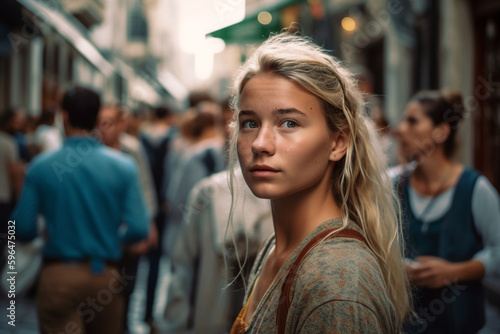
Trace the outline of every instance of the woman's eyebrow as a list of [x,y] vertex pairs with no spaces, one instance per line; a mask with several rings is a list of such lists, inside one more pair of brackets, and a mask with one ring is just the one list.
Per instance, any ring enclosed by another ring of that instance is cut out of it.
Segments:
[[279,115],[284,115],[296,113],[304,116],[308,116],[306,114],[298,109],[294,108],[279,108],[281,109],[276,109],[272,112]]
[[[273,114],[278,115],[298,114],[305,116],[307,116],[306,114],[298,109],[294,108],[277,108],[273,110]],[[238,112],[239,116],[253,116],[257,114],[252,110],[242,110]]]
[[238,114],[240,116],[251,116],[255,115],[255,112],[251,110],[240,110]]

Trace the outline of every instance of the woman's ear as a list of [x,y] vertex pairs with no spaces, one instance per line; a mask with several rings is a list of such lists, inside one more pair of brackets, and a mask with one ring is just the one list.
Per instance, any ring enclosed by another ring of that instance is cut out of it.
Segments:
[[439,144],[444,143],[449,136],[451,131],[449,123],[443,122],[438,125],[432,130],[432,138],[434,142]]
[[330,161],[339,161],[346,154],[348,145],[348,139],[347,134],[343,131],[338,131],[334,136],[332,145],[332,149],[330,155]]

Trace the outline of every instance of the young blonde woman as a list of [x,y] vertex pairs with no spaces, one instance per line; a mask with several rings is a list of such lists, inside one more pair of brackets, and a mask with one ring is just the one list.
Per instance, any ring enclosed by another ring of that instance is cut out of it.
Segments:
[[410,308],[408,284],[404,266],[401,233],[398,227],[390,181],[385,176],[381,155],[374,143],[375,137],[362,113],[362,98],[350,73],[322,49],[304,37],[283,33],[272,37],[260,46],[244,65],[236,80],[235,106],[237,117],[231,151],[237,153],[245,180],[256,197],[271,199],[274,234],[264,245],[254,265],[247,289],[245,305],[232,328],[233,333],[398,333]]

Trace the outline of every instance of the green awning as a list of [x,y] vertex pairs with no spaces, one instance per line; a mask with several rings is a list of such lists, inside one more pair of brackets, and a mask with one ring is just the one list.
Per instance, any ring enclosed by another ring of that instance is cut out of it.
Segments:
[[264,8],[261,10],[269,12],[272,16],[272,21],[266,25],[259,23],[258,18],[259,12],[252,14],[239,23],[233,25],[214,32],[210,33],[211,36],[223,39],[226,44],[250,44],[262,42],[268,38],[271,32],[272,33],[281,31],[282,27],[280,11],[288,6],[307,1],[305,0],[287,0],[269,8]]

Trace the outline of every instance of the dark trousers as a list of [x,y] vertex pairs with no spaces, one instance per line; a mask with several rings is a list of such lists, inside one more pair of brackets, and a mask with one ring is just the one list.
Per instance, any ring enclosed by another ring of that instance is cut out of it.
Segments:
[[122,294],[124,301],[124,313],[123,322],[124,334],[129,332],[128,324],[129,326],[129,320],[128,316],[130,311],[130,303],[132,294],[135,288],[139,261],[140,255],[132,254],[126,251],[124,251],[121,261],[119,266],[121,270],[131,277],[129,284],[123,289]]
[[158,233],[158,246],[149,250],[147,256],[149,263],[149,269],[147,283],[146,308],[144,320],[149,323],[152,322],[154,314],[153,314],[159,270],[159,266],[162,253],[163,245],[163,237],[165,226],[166,217],[165,212],[161,211],[156,217],[155,222]]

